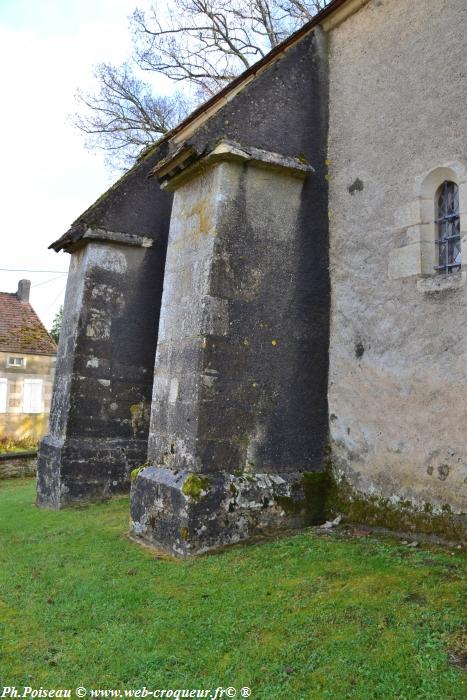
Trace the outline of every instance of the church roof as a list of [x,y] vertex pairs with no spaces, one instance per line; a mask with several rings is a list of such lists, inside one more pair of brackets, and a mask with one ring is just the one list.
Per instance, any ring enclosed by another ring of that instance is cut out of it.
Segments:
[[55,355],[57,351],[57,345],[48,333],[33,309],[29,302],[21,301],[16,293],[10,293],[0,292],[0,351],[40,355]]
[[142,178],[150,177],[156,163],[167,155],[167,148],[180,146],[188,139],[208,120],[236,95],[283,56],[309,33],[319,26],[326,31],[335,26],[366,4],[369,0],[332,0],[308,22],[282,42],[275,47],[260,60],[248,68],[212,97],[197,108],[176,126],[161,137],[158,141],[142,150],[136,163],[72,224],[71,228],[48,247],[58,252],[65,249],[70,253],[74,246],[80,243],[97,209],[102,209],[108,199],[123,187],[129,178],[139,171],[143,171]]
[[177,144],[189,137],[204,121],[210,117],[238,92],[279,59],[293,46],[300,41],[317,26],[322,25],[326,30],[338,23],[333,17],[342,6],[342,20],[366,4],[369,0],[332,0],[328,4],[299,29],[271,50],[261,59],[248,68],[235,78],[222,89],[188,115],[184,120],[161,137],[153,146],[149,146],[144,150],[143,154],[164,142],[170,140]]

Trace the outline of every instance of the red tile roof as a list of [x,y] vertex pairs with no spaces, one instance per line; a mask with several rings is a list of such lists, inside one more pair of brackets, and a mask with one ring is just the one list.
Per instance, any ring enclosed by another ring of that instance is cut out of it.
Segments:
[[57,345],[46,330],[29,303],[20,301],[16,293],[8,293],[0,292],[0,351],[30,354],[53,355],[57,352]]

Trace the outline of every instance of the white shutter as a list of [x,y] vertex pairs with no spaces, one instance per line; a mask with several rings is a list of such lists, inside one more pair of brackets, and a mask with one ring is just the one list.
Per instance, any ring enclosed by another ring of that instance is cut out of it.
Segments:
[[23,413],[43,413],[42,402],[42,379],[25,379],[23,389]]
[[7,402],[7,379],[3,378],[0,378],[0,413],[4,413],[6,412]]

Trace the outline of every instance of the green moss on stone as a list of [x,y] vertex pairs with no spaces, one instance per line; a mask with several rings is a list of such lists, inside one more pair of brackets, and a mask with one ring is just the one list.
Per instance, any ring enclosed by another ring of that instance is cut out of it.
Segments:
[[422,509],[418,509],[412,502],[407,500],[395,503],[384,497],[366,495],[356,492],[344,478],[328,494],[326,506],[328,517],[338,513],[344,514],[347,520],[372,526],[382,527],[397,531],[414,532],[435,535],[451,540],[465,539],[465,525],[460,517],[456,517],[449,507],[443,507],[441,513],[435,513],[432,504],[425,503]]
[[148,409],[143,402],[136,404],[132,404],[130,407],[131,423],[134,436],[136,437],[138,431],[142,429],[146,425],[148,416]]
[[321,524],[327,519],[328,509],[329,495],[335,487],[334,481],[328,471],[320,472],[304,472],[301,480],[301,484],[297,486],[295,495],[277,497],[276,501],[286,514],[291,515],[298,515],[303,514],[305,519],[306,524],[311,525]]
[[287,515],[298,515],[304,511],[305,507],[305,501],[302,499],[295,499],[289,496],[280,496],[275,499],[277,503]]
[[200,498],[203,491],[207,493],[210,489],[210,483],[208,478],[197,474],[191,474],[185,481],[182,487],[182,491],[185,496],[192,498],[196,500]]
[[149,466],[150,466],[150,463],[151,462],[147,461],[141,465],[140,466],[135,468],[130,471],[130,480],[133,481],[137,478],[142,471]]
[[330,494],[334,489],[335,484],[328,470],[319,472],[304,472],[302,478],[305,503],[306,519],[309,524],[321,524],[326,520],[328,512],[328,505]]
[[189,535],[189,531],[187,527],[181,527],[180,530],[180,536],[183,540],[187,540]]

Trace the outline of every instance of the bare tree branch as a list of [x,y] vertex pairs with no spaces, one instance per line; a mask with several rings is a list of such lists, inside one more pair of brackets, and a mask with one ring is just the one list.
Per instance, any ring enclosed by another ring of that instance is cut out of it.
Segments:
[[96,94],[77,93],[79,110],[73,122],[86,135],[89,148],[103,149],[107,154],[107,160],[115,166],[127,165],[132,162],[140,149],[152,143],[173,126],[195,105],[180,94],[170,97],[154,95],[150,86],[135,76],[135,70],[147,71],[165,76],[175,83],[187,84],[194,88],[200,101],[214,94],[244,70],[251,66],[328,4],[329,0],[167,0],[167,11],[161,5],[161,0],[157,0],[147,14],[139,8],[134,11],[131,23],[135,48],[133,60],[120,67],[104,64],[97,67],[96,76],[98,89]]
[[302,23],[309,21],[328,4],[330,0],[278,0],[278,4],[281,9],[291,17]]
[[189,109],[186,101],[180,94],[173,97],[155,96],[149,86],[135,77],[131,68],[126,64],[120,67],[116,67],[109,64],[102,64],[97,67],[95,75],[99,87],[98,94],[88,94],[78,90],[77,99],[81,109],[74,117],[74,125],[87,136],[87,144],[90,149],[98,148],[112,154],[107,160],[115,166],[125,167],[132,163],[141,150],[158,139],[184,117]]

